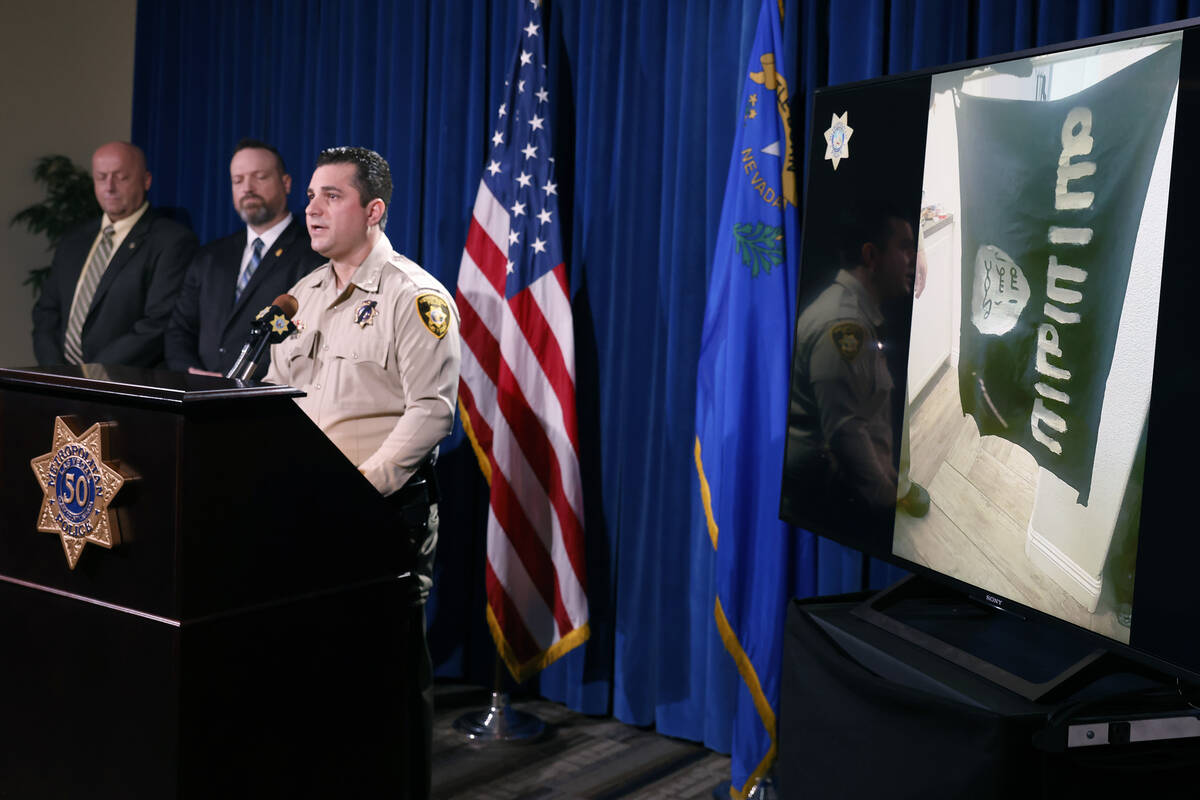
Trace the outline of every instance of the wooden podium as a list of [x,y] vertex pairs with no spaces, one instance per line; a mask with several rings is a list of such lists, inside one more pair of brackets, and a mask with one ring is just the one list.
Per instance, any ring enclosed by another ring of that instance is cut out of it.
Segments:
[[[409,712],[396,688],[411,678],[397,644],[411,617],[403,601],[410,559],[385,501],[293,402],[297,389],[172,373],[88,365],[38,370],[0,370],[0,798],[400,797]],[[120,539],[111,549],[87,543],[70,569],[62,535],[37,530],[44,494],[30,462],[52,451],[56,417],[71,415],[81,428],[109,422],[105,460],[118,462],[126,481],[111,499]]]

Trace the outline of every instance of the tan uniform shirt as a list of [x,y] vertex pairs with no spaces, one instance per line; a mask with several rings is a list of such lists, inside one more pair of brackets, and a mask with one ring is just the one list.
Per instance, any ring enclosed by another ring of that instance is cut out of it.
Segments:
[[291,385],[308,393],[295,401],[382,494],[389,495],[402,487],[425,457],[451,429],[455,409],[460,365],[459,314],[453,299],[440,282],[406,257],[396,252],[383,234],[345,288],[338,292],[332,264],[327,263],[299,281],[290,291],[300,305],[294,319],[300,330],[273,348],[267,382]]

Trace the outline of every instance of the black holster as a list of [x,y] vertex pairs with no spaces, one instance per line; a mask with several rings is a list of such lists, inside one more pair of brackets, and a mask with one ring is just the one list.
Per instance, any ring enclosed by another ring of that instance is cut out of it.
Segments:
[[440,492],[432,459],[427,457],[420,465],[403,487],[388,497],[389,503],[400,512],[404,512],[411,508],[423,508],[427,510],[429,506],[440,501]]

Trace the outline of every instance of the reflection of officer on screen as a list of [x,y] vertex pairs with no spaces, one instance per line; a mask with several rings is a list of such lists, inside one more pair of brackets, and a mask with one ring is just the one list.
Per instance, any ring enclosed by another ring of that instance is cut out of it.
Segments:
[[[795,367],[792,382],[786,472],[792,486],[811,500],[810,510],[799,509],[802,514],[824,512],[827,518],[843,517],[875,528],[885,523],[896,507],[898,478],[894,450],[892,393],[896,384],[887,365],[882,307],[911,294],[917,269],[913,227],[899,215],[882,211],[857,215],[845,225],[840,248],[841,266],[833,283],[818,295],[800,315],[797,322]],[[918,501],[925,490],[915,487],[912,491]],[[925,509],[907,509],[923,514]]]

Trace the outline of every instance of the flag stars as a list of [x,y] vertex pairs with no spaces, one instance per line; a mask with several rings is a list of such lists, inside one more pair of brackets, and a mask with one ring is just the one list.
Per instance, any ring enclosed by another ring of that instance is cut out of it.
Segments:
[[515,202],[511,209],[514,216],[519,217],[525,215],[525,204],[519,202]]
[[546,209],[544,209],[536,215],[542,224],[547,224],[551,222],[552,216],[551,212]]
[[537,154],[537,147],[530,144],[521,150],[524,155],[526,159],[535,158]]
[[519,94],[524,92],[525,82],[524,80],[520,80],[518,83],[518,92]]
[[551,195],[557,195],[557,185],[552,182],[547,182],[542,188],[548,198]]
[[502,103],[499,108],[498,114],[500,117],[504,117],[507,114],[506,103]]
[[534,251],[538,253],[544,253],[545,251],[546,242],[537,237],[531,246]]
[[532,176],[524,172],[523,172],[517,177],[517,181],[520,186],[528,188],[530,185]]
[[510,260],[506,260],[506,274],[511,274],[514,270],[514,262]]
[[523,50],[520,55],[520,62],[522,66],[531,64],[532,60],[532,53],[528,51]]
[[508,235],[509,244],[512,245],[519,243],[519,233],[516,231],[510,231]]
[[486,170],[492,175],[495,176],[501,172],[501,167],[498,161],[492,160]]
[[502,144],[504,140],[501,132],[497,130],[492,137],[492,141],[493,145],[498,146]]
[[541,102],[548,102],[548,93],[544,87],[535,93],[540,103]]
[[544,120],[540,117],[535,114],[529,122],[530,127],[531,125],[531,130],[539,130],[543,129],[543,124]]
[[538,34],[539,26],[531,21],[529,24],[524,30],[528,38],[529,37],[533,37]]

